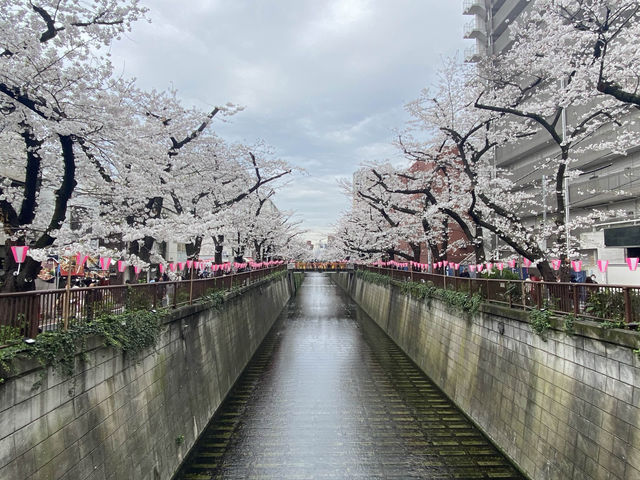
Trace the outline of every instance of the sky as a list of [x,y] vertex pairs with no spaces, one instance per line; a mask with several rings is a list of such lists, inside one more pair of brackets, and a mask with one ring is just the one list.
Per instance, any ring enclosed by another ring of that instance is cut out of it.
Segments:
[[243,106],[244,110],[226,121],[214,123],[215,131],[230,142],[238,141],[250,144],[262,140],[272,147],[276,156],[304,170],[276,195],[275,204],[282,210],[293,210],[307,232],[303,238],[316,241],[327,236],[341,213],[349,207],[348,199],[342,195],[337,180],[350,177],[366,161],[403,161],[392,143],[409,119],[403,107],[432,83],[443,58],[463,54],[468,43],[463,40],[462,0],[189,0],[178,6],[176,0],[148,0],[140,2],[148,7],[151,23],[140,22],[110,49],[116,70],[136,78],[139,86],[146,89],[176,88],[183,103],[206,109],[229,102]]

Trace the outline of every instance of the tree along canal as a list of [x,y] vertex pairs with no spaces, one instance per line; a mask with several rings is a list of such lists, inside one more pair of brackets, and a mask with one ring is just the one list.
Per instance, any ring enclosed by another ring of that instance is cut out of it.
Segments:
[[460,479],[485,478],[519,479],[523,477],[386,335],[325,273],[307,273],[297,296],[291,300],[193,450],[176,478],[181,480],[228,479],[339,479],[350,478],[373,479],[397,478]]

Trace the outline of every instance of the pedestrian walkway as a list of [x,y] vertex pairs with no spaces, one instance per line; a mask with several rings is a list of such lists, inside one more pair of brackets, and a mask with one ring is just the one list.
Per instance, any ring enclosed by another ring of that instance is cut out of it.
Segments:
[[331,280],[328,274],[308,272],[296,298],[292,300],[203,435],[177,478],[186,480],[223,479],[423,479],[522,478],[515,469],[441,392]]

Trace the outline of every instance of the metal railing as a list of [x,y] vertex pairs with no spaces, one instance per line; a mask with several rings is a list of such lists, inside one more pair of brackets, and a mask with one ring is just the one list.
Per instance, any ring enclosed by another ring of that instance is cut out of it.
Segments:
[[549,282],[460,277],[368,266],[359,266],[360,269],[386,275],[398,281],[430,282],[439,288],[465,292],[471,294],[478,293],[485,301],[506,305],[512,308],[531,309],[546,309],[554,313],[566,315],[571,314],[595,321],[623,322],[627,324],[637,324],[640,320],[640,287],[622,285]]
[[69,289],[41,290],[25,292],[0,294],[0,346],[5,345],[8,337],[26,337],[33,338],[44,331],[62,328],[67,328],[68,324],[86,322],[105,314],[118,314],[130,309],[154,309],[164,307],[173,308],[191,303],[212,292],[250,284],[274,272],[286,269],[286,264],[234,274],[200,279],[92,287],[74,287]]

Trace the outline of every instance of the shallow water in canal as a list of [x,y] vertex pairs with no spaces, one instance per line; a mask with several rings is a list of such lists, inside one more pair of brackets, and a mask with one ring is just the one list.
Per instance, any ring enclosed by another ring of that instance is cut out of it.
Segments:
[[510,464],[446,397],[343,291],[323,273],[308,273],[297,295],[290,302],[189,456],[177,479],[203,479],[420,479],[522,478]]

